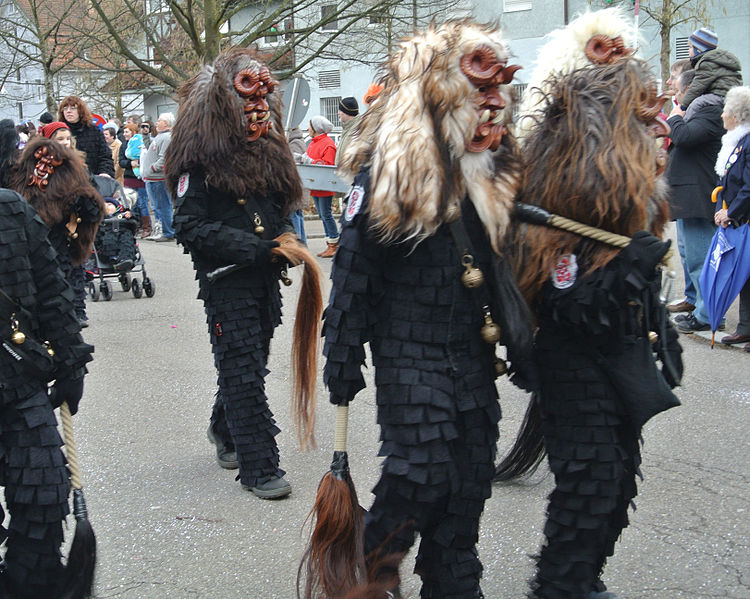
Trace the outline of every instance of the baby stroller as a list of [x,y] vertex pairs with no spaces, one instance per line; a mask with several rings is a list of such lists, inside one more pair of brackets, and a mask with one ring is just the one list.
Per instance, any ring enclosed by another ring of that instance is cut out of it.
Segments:
[[[127,204],[122,186],[114,179],[97,176],[93,178],[106,203],[107,213],[99,228],[92,253],[86,265],[86,275],[89,295],[95,303],[102,297],[106,302],[112,299],[113,287],[109,279],[117,279],[123,292],[131,292],[135,298],[141,298],[144,293],[150,298],[154,296],[156,289],[155,283],[148,277],[144,260],[135,237],[138,219]],[[132,275],[141,273],[141,281]]]

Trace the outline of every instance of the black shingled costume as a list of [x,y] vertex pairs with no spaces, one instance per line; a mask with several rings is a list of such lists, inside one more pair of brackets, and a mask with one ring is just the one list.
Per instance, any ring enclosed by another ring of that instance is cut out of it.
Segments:
[[[422,577],[422,599],[465,599],[482,597],[479,585],[482,567],[476,551],[479,523],[485,501],[490,495],[501,411],[495,384],[494,348],[481,339],[479,332],[485,320],[461,279],[464,268],[448,225],[442,225],[434,234],[419,242],[380,244],[369,229],[367,210],[369,170],[365,169],[354,179],[354,186],[363,186],[365,198],[358,214],[350,220],[342,219],[342,232],[332,271],[333,286],[324,321],[326,367],[323,374],[334,404],[348,402],[366,385],[360,369],[365,362],[364,344],[369,341],[373,359],[383,462],[381,478],[374,489],[375,500],[365,519],[365,554],[380,550],[380,555],[407,552],[418,533],[422,536],[415,571]],[[463,223],[474,248],[475,263],[485,273],[487,289],[494,289],[490,242],[469,198],[461,204]],[[493,306],[494,319],[501,318]]]
[[[627,248],[605,266],[587,274],[585,264],[578,264],[578,276],[571,288],[559,289],[546,282],[537,311],[539,328],[536,339],[536,356],[542,381],[539,397],[545,447],[556,484],[549,498],[545,536],[530,597],[538,599],[585,599],[591,592],[605,590],[600,578],[607,557],[613,555],[615,543],[628,523],[627,509],[637,493],[635,477],[640,474],[640,427],[634,425],[626,405],[602,364],[605,360],[625,373],[634,369],[626,363],[632,357],[625,347],[636,337],[642,337],[652,330],[665,332],[655,347],[662,360],[667,352],[681,376],[682,368],[677,334],[667,322],[667,312],[658,298],[660,283],[657,270],[643,266]],[[647,371],[638,371],[641,400],[654,391]],[[674,381],[664,369],[666,379],[673,387]]]
[[[60,547],[63,540],[62,523],[69,512],[68,499],[70,487],[55,416],[47,394],[47,385],[23,373],[18,362],[0,349],[0,485],[4,486],[6,502],[11,518],[8,530],[0,528],[0,539],[7,538],[5,584],[12,597],[55,598],[63,571]],[[93,347],[83,342],[73,307],[73,294],[60,271],[55,253],[47,240],[48,230],[27,202],[14,192],[2,189],[0,193],[0,287],[13,299],[32,314],[31,330],[24,332],[39,340],[49,340],[55,352],[57,380],[81,378],[85,372],[85,363],[90,360]],[[3,340],[10,338],[10,323],[4,319],[1,324]],[[0,523],[4,513],[0,508]]]
[[[284,471],[279,468],[279,452],[274,438],[279,432],[267,401],[264,382],[271,340],[275,329],[281,321],[281,297],[279,286],[281,263],[271,262],[271,248],[279,244],[271,239],[293,229],[290,220],[279,210],[284,201],[280,193],[242,198],[248,203],[241,205],[237,198],[205,183],[201,172],[191,172],[186,192],[175,198],[174,226],[177,240],[191,254],[200,288],[199,298],[203,299],[218,378],[218,390],[212,416],[216,432],[224,442],[233,442],[239,463],[239,479],[242,485],[249,488],[265,483],[273,477],[283,477]],[[230,264],[245,264],[249,266],[209,283],[205,274]],[[256,211],[261,218],[264,231],[261,236],[255,234],[253,219]]]

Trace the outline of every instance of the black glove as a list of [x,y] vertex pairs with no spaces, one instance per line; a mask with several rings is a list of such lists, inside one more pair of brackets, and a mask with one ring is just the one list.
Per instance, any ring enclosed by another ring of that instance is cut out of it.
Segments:
[[632,237],[631,241],[624,249],[622,254],[625,259],[633,263],[634,267],[647,279],[652,276],[656,267],[667,252],[671,244],[671,239],[665,242],[645,231],[638,231]]
[[50,401],[54,409],[58,408],[63,402],[67,402],[72,415],[76,414],[78,410],[78,406],[83,393],[83,377],[75,379],[65,378],[57,379],[50,392]]
[[275,240],[261,240],[258,241],[256,248],[256,264],[262,264],[270,262],[272,257],[271,249],[280,246],[279,242]]

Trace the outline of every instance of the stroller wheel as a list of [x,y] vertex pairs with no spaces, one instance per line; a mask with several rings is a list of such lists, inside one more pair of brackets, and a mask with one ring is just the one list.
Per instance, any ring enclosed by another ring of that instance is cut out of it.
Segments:
[[89,293],[93,302],[98,302],[100,298],[100,294],[99,289],[93,281],[89,283],[88,288]]
[[155,295],[156,287],[155,283],[149,278],[147,276],[143,281],[143,288],[147,297],[151,298]]
[[142,298],[143,290],[140,283],[139,283],[138,279],[132,279],[130,285],[130,289],[135,299]]
[[128,292],[131,287],[131,276],[127,273],[121,273],[118,278],[123,292]]
[[111,283],[108,281],[103,281],[100,285],[100,290],[102,298],[106,301],[110,301],[112,298],[113,292]]

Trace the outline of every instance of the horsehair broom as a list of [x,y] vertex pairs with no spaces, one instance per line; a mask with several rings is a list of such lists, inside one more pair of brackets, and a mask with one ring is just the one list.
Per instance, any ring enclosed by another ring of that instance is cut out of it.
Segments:
[[[293,401],[293,417],[296,423],[300,447],[305,448],[315,448],[314,430],[316,385],[322,310],[322,293],[321,289],[322,271],[316,260],[305,246],[298,242],[296,235],[290,232],[283,234],[276,238],[281,246],[271,249],[272,254],[284,257],[293,267],[304,263],[304,272],[297,307],[293,334],[292,355]],[[289,279],[283,277],[284,284],[290,284]]]
[[[575,220],[551,213],[541,207],[521,202],[515,202],[514,209],[514,214],[519,220],[533,224],[544,225],[564,230],[608,244],[615,247],[624,248],[631,242],[631,237],[614,233],[575,221]],[[668,265],[673,253],[670,247],[667,252],[661,260],[661,264]]]
[[73,490],[73,512],[76,522],[75,531],[67,562],[65,590],[63,597],[73,599],[87,598],[91,596],[96,562],[96,540],[93,529],[90,524],[82,487],[76,447],[72,424],[72,416],[67,402],[63,402],[60,407],[60,411],[65,449],[70,475],[71,486]]
[[347,451],[348,404],[337,405],[334,450],[333,460],[329,472],[324,475],[319,484],[315,502],[308,518],[312,518],[312,533],[298,570],[297,592],[300,597],[300,578],[304,572],[305,579],[304,599],[338,599],[364,583],[367,578],[364,555],[363,514],[349,470]]

